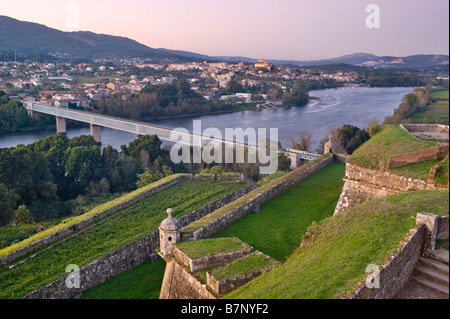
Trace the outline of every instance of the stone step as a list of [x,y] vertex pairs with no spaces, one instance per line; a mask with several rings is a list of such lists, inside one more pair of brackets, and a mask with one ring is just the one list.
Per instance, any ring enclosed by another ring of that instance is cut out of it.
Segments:
[[448,285],[446,286],[429,280],[419,275],[420,276],[414,276],[411,278],[420,284],[431,289],[448,297],[449,295],[449,287]]
[[449,287],[449,276],[448,274],[444,274],[438,271],[437,271],[430,267],[419,265],[418,264],[415,268],[416,273],[420,276],[425,278],[429,280],[440,284]]
[[424,254],[428,257],[432,259],[438,260],[447,264],[448,266],[449,264],[449,251],[444,249],[440,249],[442,248],[431,251],[428,251]]
[[419,264],[417,265],[422,265],[428,267],[429,267],[445,275],[449,276],[449,265],[446,264],[438,260],[433,259],[422,256],[422,257],[419,258]]

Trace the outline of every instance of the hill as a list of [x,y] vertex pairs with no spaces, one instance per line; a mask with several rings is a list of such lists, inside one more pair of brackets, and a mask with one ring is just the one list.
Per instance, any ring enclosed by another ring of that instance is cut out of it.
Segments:
[[225,298],[240,299],[258,298],[263,299],[318,299],[341,298],[366,276],[365,269],[368,264],[383,264],[386,258],[404,238],[410,229],[415,227],[415,222],[413,218],[419,212],[425,211],[439,215],[448,215],[448,191],[428,191],[412,191],[375,200],[360,204],[342,213],[326,219],[310,227],[309,232],[304,238],[301,246],[283,264],[270,272],[266,273],[227,295]]
[[[36,23],[22,21],[9,17],[0,15],[0,50],[11,50],[21,54],[38,53],[70,58],[120,58],[143,57],[156,62],[180,62],[198,60],[253,63],[258,60],[250,57],[236,56],[211,56],[187,51],[162,48],[157,49],[149,47],[129,38],[95,33],[87,31],[65,32]],[[397,67],[406,68],[413,67],[444,66],[449,64],[449,55],[417,55],[405,57],[382,56],[382,57],[367,53],[355,53],[334,58],[308,61],[267,59],[269,62],[280,65],[311,66],[315,65],[344,64],[365,67]]]
[[21,54],[26,54],[37,52],[63,57],[78,58],[112,58],[135,57],[145,57],[156,61],[169,60],[186,60],[187,58],[168,52],[148,47],[129,38],[95,33],[86,31],[70,32],[65,32],[35,23],[21,21],[5,16],[0,16],[0,49],[7,50],[14,50]]

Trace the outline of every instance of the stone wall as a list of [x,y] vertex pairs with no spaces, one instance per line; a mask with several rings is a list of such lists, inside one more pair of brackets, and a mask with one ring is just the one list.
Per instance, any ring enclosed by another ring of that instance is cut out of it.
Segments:
[[342,163],[346,163],[347,159],[349,156],[350,155],[340,154],[333,153],[334,159],[336,161]]
[[253,252],[253,247],[246,244],[244,244],[248,247],[230,252],[214,254],[198,258],[191,258],[188,256],[181,250],[174,246],[173,254],[173,258],[180,263],[189,267],[192,272],[197,271],[204,269],[220,266],[243,257],[248,255]]
[[441,186],[428,183],[422,180],[398,175],[390,172],[369,169],[349,163],[346,163],[346,175],[344,187],[334,213],[334,215],[361,202],[411,190],[434,190],[449,189],[445,186]]
[[334,212],[334,216],[346,209],[354,206],[357,204],[378,198],[398,193],[400,192],[386,187],[382,187],[369,184],[362,182],[358,182],[348,179],[344,179],[345,183],[336,207]]
[[[112,252],[93,261],[81,267],[80,271],[81,287],[78,289],[70,289],[66,287],[65,281],[68,273],[53,282],[26,295],[24,298],[35,299],[47,298],[56,299],[69,298],[76,295],[85,290],[102,283],[116,276],[125,271],[132,269],[147,260],[155,261],[157,257],[155,249],[159,247],[159,232],[156,230],[149,234]],[[181,226],[185,226],[194,221],[229,203],[242,196],[253,189],[254,185],[249,185],[202,207],[182,217],[178,220]]]
[[383,265],[378,265],[379,269],[379,288],[374,287],[370,288],[366,285],[366,281],[372,277],[370,275],[357,285],[352,291],[348,292],[345,298],[350,299],[388,299],[393,297],[409,279],[413,272],[415,266],[422,252],[423,248],[424,239],[426,235],[426,225],[419,225],[415,228],[410,230],[404,241],[400,243],[399,248],[388,257]]
[[198,280],[183,266],[172,259],[168,259],[162,285],[159,299],[217,299],[211,292],[209,292],[205,285]]
[[449,237],[449,216],[444,216],[446,217],[439,217],[438,225],[437,238],[438,239],[448,239]]
[[244,178],[245,177],[241,174],[237,173],[227,173],[223,174],[196,174],[194,178],[200,181],[212,181],[217,180],[223,182],[239,182],[243,180]]
[[191,177],[188,175],[182,175],[168,182],[153,188],[138,195],[102,211],[71,226],[56,232],[44,238],[30,244],[0,259],[0,263],[7,264],[35,249],[37,249],[43,246],[51,244],[53,241],[60,240],[74,234],[75,233],[88,226],[98,220],[125,207],[134,203],[151,194],[159,192],[181,181],[181,180]]
[[[209,271],[206,273],[207,277],[207,283],[210,288],[214,291],[214,293],[220,296],[224,295],[231,291],[236,289],[242,286],[248,282],[260,276],[263,272],[272,271],[273,265],[271,265],[260,269],[256,269],[245,274],[240,274],[222,279],[216,279],[213,274]],[[257,254],[263,255],[270,259],[270,257],[258,251],[255,251],[256,255]],[[280,265],[282,263],[277,262],[276,265]]]
[[[80,288],[67,288],[66,283],[67,274],[61,277],[57,280],[26,295],[24,299],[60,299],[69,298],[76,295],[85,290],[102,283],[118,275],[123,272],[133,268],[148,260],[155,261],[157,257],[155,250],[159,244],[159,235],[157,230],[148,235],[124,246],[81,267],[80,270]],[[65,265],[60,266],[65,268]]]
[[438,124],[400,124],[400,128],[401,127],[406,131],[410,133],[411,132],[426,132],[445,133],[449,133],[449,127],[448,125]]
[[411,153],[392,156],[390,156],[387,165],[387,169],[403,166],[408,164],[432,160],[442,159],[446,157],[449,153],[449,144],[443,144],[438,146],[418,152]]
[[205,225],[200,227],[197,229],[188,229],[182,230],[181,235],[182,241],[204,239],[208,238],[219,231],[227,227],[244,216],[253,211],[257,211],[261,205],[281,194],[304,179],[313,174],[324,167],[333,162],[333,157],[330,153],[329,156],[325,156],[315,164],[303,170],[301,167],[296,170],[281,177],[282,181],[278,182],[278,178],[272,181],[272,186],[262,191],[257,189],[247,195],[237,207],[235,207],[236,203],[228,209],[225,207],[221,208],[227,211],[213,219]]

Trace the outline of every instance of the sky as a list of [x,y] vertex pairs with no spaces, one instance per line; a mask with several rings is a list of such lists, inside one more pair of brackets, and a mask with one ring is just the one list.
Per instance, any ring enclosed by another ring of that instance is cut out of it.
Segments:
[[[120,0],[51,0],[0,0],[0,14],[24,21],[34,22],[65,31],[89,31],[127,37],[151,47],[190,51],[215,56],[243,56],[255,58],[305,60],[313,60],[337,57],[342,55],[362,52],[380,55],[405,56],[417,54],[449,54],[449,0],[256,0]],[[373,10],[366,12],[367,5],[375,4],[379,9],[379,16]]]

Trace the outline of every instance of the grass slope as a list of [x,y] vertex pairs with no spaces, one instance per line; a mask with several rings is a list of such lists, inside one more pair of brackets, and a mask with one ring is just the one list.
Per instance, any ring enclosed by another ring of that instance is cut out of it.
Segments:
[[98,206],[87,212],[81,215],[64,219],[56,225],[46,230],[42,231],[15,244],[0,250],[0,258],[5,256],[22,248],[41,239],[49,236],[67,228],[74,226],[78,223],[91,217],[93,217],[102,212],[137,196],[141,194],[171,181],[185,174],[174,174],[133,191],[120,197]]
[[226,237],[236,237],[252,246],[256,249],[280,261],[284,260],[299,246],[302,236],[311,223],[332,215],[343,187],[343,179],[345,172],[345,164],[334,162],[304,180],[277,197],[262,205],[260,213],[251,213],[214,235],[215,238]]
[[224,183],[206,183],[185,180],[159,193],[150,195],[136,205],[125,211],[120,215],[44,252],[32,259],[11,269],[0,267],[0,298],[17,298],[54,280],[64,275],[66,265],[75,264],[81,267],[89,262],[141,237],[157,229],[162,220],[167,217],[165,211],[169,206],[174,209],[174,217],[178,218],[212,201],[241,188],[244,184]]
[[166,263],[161,257],[155,262],[148,261],[122,274],[111,279],[103,284],[94,287],[82,293],[83,299],[158,299],[164,275]]
[[412,191],[360,204],[336,216],[331,217],[313,226],[310,230],[310,234],[304,238],[305,245],[295,251],[284,264],[254,280],[227,295],[226,298],[256,298],[260,299],[269,298],[296,298],[300,299],[331,298],[340,298],[356,284],[365,277],[365,267],[370,264],[381,264],[390,253],[406,235],[409,229],[415,227],[415,221],[412,217],[418,213],[424,211],[441,215],[448,215],[449,191]]
[[384,169],[388,161],[390,156],[417,152],[437,146],[434,142],[417,139],[398,126],[383,126],[383,130],[379,133],[363,144],[348,158],[347,162],[371,169]]

